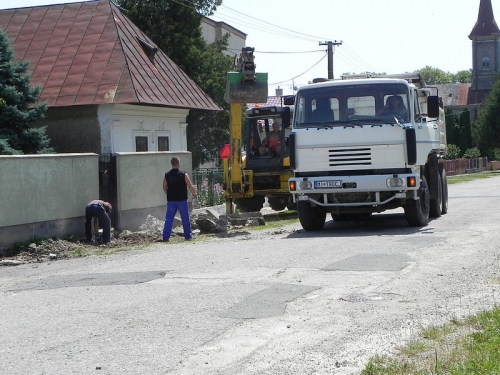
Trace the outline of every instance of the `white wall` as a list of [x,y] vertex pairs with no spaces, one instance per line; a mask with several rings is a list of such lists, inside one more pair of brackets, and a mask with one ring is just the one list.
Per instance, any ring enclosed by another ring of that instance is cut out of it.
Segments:
[[186,126],[186,116],[190,113],[188,109],[165,108],[130,105],[116,105],[108,104],[99,106],[98,113],[99,122],[101,127],[101,150],[103,154],[122,152],[135,152],[135,136],[144,136],[148,137],[148,151],[158,151],[158,144],[157,140],[158,136],[169,136],[169,151],[187,151]]

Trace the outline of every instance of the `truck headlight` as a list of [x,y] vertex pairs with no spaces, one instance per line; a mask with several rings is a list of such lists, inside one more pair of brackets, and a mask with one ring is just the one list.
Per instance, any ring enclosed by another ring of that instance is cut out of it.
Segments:
[[310,181],[300,181],[299,184],[299,189],[302,190],[308,190],[312,189],[312,182]]
[[390,178],[388,179],[387,180],[387,186],[391,188],[402,187],[406,186],[406,182],[405,179],[401,178]]

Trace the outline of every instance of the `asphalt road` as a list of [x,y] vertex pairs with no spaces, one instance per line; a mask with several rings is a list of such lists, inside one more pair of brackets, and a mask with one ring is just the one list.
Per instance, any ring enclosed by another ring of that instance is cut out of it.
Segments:
[[197,240],[176,245],[161,243],[105,257],[93,257],[0,268],[0,375],[171,374],[358,374],[371,355],[393,353],[396,348],[417,337],[421,327],[460,318],[491,307],[497,302],[500,289],[498,245],[500,176],[449,186],[449,213],[421,228],[409,228],[401,210],[375,215],[363,222],[336,223],[330,220],[320,232],[303,232],[298,224],[272,230],[253,232],[242,231],[233,237],[206,242]]

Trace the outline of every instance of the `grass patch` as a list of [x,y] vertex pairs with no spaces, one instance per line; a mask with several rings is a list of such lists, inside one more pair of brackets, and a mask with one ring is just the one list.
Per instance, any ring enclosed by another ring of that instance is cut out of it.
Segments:
[[488,171],[484,172],[467,174],[464,174],[451,176],[447,176],[447,181],[449,185],[453,184],[472,181],[479,179],[484,179],[493,177],[500,176],[500,175],[499,171]]
[[454,320],[445,325],[423,329],[421,333],[421,338],[408,344],[403,348],[399,348],[399,354],[393,357],[387,356],[375,356],[371,358],[360,375],[399,375],[403,374],[430,375],[500,374],[500,308],[497,307],[490,311],[483,312],[468,318],[460,322]]

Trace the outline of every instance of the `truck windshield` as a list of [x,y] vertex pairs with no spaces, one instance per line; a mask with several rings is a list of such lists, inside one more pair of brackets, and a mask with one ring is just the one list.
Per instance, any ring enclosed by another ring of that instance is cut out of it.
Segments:
[[312,87],[308,87],[297,93],[294,121],[294,128],[324,127],[328,126],[363,125],[370,122],[375,123],[392,123],[409,121],[408,86],[400,83],[374,83],[365,84],[348,84]]

